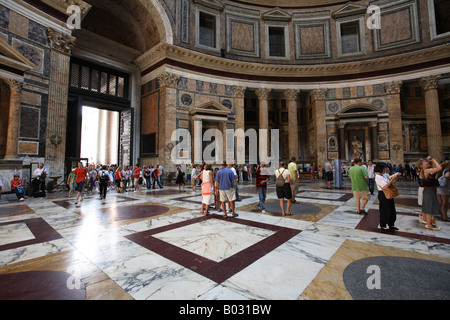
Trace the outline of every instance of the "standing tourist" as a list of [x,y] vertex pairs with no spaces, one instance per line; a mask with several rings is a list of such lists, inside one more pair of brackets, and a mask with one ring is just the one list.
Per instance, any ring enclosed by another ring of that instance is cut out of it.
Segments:
[[[354,161],[354,165],[349,170],[349,176],[351,180],[353,194],[355,198],[355,202],[357,207],[357,212],[360,214],[365,214],[365,207],[369,199],[368,192],[369,189],[366,180],[368,178],[368,174],[366,170],[362,166],[362,160],[357,157]],[[359,203],[362,199],[362,204]]]
[[74,172],[76,176],[77,191],[77,195],[75,203],[76,206],[81,195],[81,197],[80,201],[83,201],[83,197],[86,180],[90,179],[89,178],[89,175],[87,169],[83,166],[82,162],[78,162],[78,166],[75,170]]
[[141,186],[140,182],[141,176],[141,171],[138,164],[136,164],[134,168],[134,174],[133,172],[134,178],[134,186],[135,192],[140,192],[141,190]]
[[394,199],[387,199],[383,191],[383,189],[387,188],[394,184],[398,180],[398,175],[391,176],[391,179],[387,179],[383,174],[386,169],[385,165],[381,164],[377,164],[374,169],[375,175],[375,181],[377,186],[378,192],[379,207],[380,219],[380,229],[387,230],[389,226],[389,230],[394,231],[399,230],[394,226],[396,219],[396,212]]
[[327,182],[327,186],[329,190],[331,187],[331,182],[333,179],[333,166],[330,159],[325,163],[324,167],[325,173],[325,178]]
[[270,177],[270,175],[264,175],[263,173],[265,165],[262,161],[259,166],[257,168],[255,174],[255,179],[256,189],[258,193],[259,201],[258,205],[255,207],[260,210],[261,210],[262,213],[265,213],[265,204],[267,189],[267,183]]
[[430,230],[439,231],[439,228],[432,224],[432,219],[434,215],[440,215],[440,208],[436,192],[436,187],[438,186],[438,182],[432,181],[437,179],[435,179],[434,175],[443,169],[441,166],[433,157],[429,156],[422,163],[422,170],[419,177],[421,179],[423,179],[423,194],[422,211],[424,214],[424,220],[426,223],[425,227]]
[[72,169],[68,176],[67,183],[67,184],[69,187],[69,192],[68,196],[69,198],[73,196],[73,192],[74,192],[76,185],[76,175],[74,174],[74,170],[76,169]]
[[369,160],[368,163],[367,167],[368,179],[368,184],[369,190],[371,195],[374,195],[375,174],[374,168],[375,170],[375,166],[372,161],[373,160]]
[[[292,157],[288,167],[290,178],[292,182],[291,189],[292,198],[291,203],[296,203],[295,197],[298,192],[299,184],[298,168],[296,162],[296,158]],[[311,168],[311,176],[314,174],[313,169],[315,168]]]
[[106,166],[104,164],[101,169],[98,173],[99,186],[100,190],[100,198],[103,202],[104,203],[106,199],[106,195],[109,182],[109,173]]
[[117,189],[117,192],[120,193],[122,192],[122,189],[124,185],[124,177],[123,173],[122,168],[123,167],[119,166],[116,171],[115,174],[115,181]]
[[[283,180],[283,184],[276,182],[276,188],[277,198],[279,199],[283,217],[284,216],[289,215],[294,215],[290,211],[291,202],[292,200],[291,181],[289,172],[286,168],[286,162],[280,162],[280,167],[275,172],[275,176],[277,180]],[[284,198],[288,199],[287,200],[287,206],[285,211],[284,204]]]
[[437,189],[437,194],[438,198],[441,208],[441,219],[444,221],[450,221],[447,216],[448,210],[449,201],[450,187],[450,162],[444,162],[442,165],[443,170],[441,176],[438,181],[439,181],[439,186]]
[[205,212],[205,215],[209,215],[209,207],[211,203],[212,197],[212,189],[213,175],[212,168],[210,164],[206,164],[203,171],[202,172],[202,206],[201,213]]
[[192,163],[191,180],[192,193],[195,193],[196,191],[196,178],[198,174],[197,171],[197,167],[193,164]]
[[[180,165],[177,165],[177,171],[176,184],[178,185],[179,191],[180,192],[185,192],[185,188],[184,177],[185,174]],[[183,190],[181,190],[181,185],[183,186]]]
[[222,208],[224,213],[224,217],[227,218],[226,203],[229,202],[232,210],[233,217],[239,216],[235,212],[235,192],[233,187],[235,182],[235,177],[234,172],[227,168],[227,164],[224,162],[221,169],[217,173],[215,179],[215,189],[219,197],[222,204]]

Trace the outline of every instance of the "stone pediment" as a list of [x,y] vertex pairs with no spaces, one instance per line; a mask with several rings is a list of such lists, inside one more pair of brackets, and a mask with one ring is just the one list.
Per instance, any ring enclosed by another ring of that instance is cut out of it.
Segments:
[[281,9],[277,7],[263,14],[262,15],[262,19],[266,21],[289,21],[292,19],[292,15]]
[[360,15],[364,15],[367,11],[367,7],[365,6],[360,5],[351,3],[348,3],[342,7],[334,12],[332,13],[332,17],[336,19],[336,18],[340,18],[348,16]]
[[193,107],[188,111],[191,116],[195,115],[199,115],[218,116],[225,117],[232,112],[231,111],[231,110],[223,105],[216,101],[209,101],[209,102]]
[[0,63],[20,72],[23,73],[36,67],[33,63],[32,63],[20,53],[6,42],[0,38]]
[[192,1],[196,4],[198,4],[221,11],[224,9],[224,5],[221,1],[215,0],[194,0]]

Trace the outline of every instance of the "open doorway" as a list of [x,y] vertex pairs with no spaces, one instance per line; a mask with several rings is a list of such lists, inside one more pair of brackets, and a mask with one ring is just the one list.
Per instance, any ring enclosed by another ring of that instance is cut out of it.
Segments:
[[84,106],[82,108],[81,148],[80,155],[83,158],[87,158],[89,163],[102,164],[118,164],[119,132],[119,112]]

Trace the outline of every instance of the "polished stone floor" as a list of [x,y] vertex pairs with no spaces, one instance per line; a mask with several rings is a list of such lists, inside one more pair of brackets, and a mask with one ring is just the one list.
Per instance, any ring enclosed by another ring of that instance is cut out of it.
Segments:
[[44,198],[28,198],[19,204],[15,198],[3,195],[0,207],[0,299],[50,299],[125,300],[129,299],[184,300],[301,300],[392,299],[450,299],[450,222],[435,221],[441,231],[430,231],[418,222],[417,185],[414,181],[397,183],[402,196],[396,199],[398,232],[382,231],[378,228],[378,200],[372,195],[367,207],[368,215],[358,215],[347,177],[343,188],[328,190],[324,181],[314,182],[301,180],[297,201],[291,208],[292,216],[282,217],[273,184],[268,189],[266,214],[255,209],[258,199],[254,186],[246,182],[239,185],[240,201],[236,203],[239,216],[224,218],[223,213],[212,210],[209,216],[200,215],[201,195],[192,193],[189,188],[181,194],[176,186],[166,185],[161,189],[122,193],[108,192],[106,202],[102,203],[97,193],[88,194],[79,205],[65,193],[53,193]]

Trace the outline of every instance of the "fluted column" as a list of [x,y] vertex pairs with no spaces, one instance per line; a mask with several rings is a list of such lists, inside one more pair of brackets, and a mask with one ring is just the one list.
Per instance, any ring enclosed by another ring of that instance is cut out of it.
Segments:
[[267,88],[259,88],[255,92],[259,99],[259,137],[258,141],[259,149],[259,155],[265,154],[265,155],[269,154],[267,152],[269,144],[269,131],[268,133],[269,125],[268,102],[268,97],[270,93],[271,89]]
[[172,133],[176,130],[176,97],[177,87],[180,76],[170,73],[164,73],[157,78],[160,86],[160,104],[161,110],[159,122],[159,138],[158,149],[159,161],[163,166],[165,172],[176,172],[176,167],[171,158],[171,153],[172,149],[175,145],[171,140]]
[[441,123],[439,107],[438,87],[438,83],[440,79],[440,75],[425,77],[420,80],[421,85],[425,93],[426,124],[427,126],[427,136],[428,154],[435,158],[439,161],[443,159],[443,147]]
[[48,107],[46,130],[45,162],[50,168],[50,174],[56,176],[60,176],[64,179],[65,146],[66,137],[67,109],[69,82],[70,60],[71,49],[76,39],[48,28],[47,34],[51,50],[50,57],[50,79],[49,84]]
[[22,85],[23,84],[19,82],[14,80],[9,79],[4,81],[9,87],[10,95],[10,99],[8,121],[8,127],[6,143],[6,151],[4,159],[9,160],[18,159],[18,140],[19,136],[20,114],[20,100]]
[[298,119],[297,115],[298,101],[298,95],[300,90],[289,89],[283,92],[287,100],[288,114],[288,122],[289,128],[288,126],[289,152],[289,158],[295,157],[297,160],[299,156],[298,126]]
[[316,159],[317,165],[321,165],[323,166],[328,159],[327,152],[327,141],[326,124],[325,113],[326,115],[325,106],[325,99],[327,91],[326,89],[316,89],[311,92],[313,101],[312,104],[312,109],[314,124],[314,135],[315,153],[314,158]]
[[394,82],[385,83],[384,85],[387,96],[388,102],[389,129],[390,151],[390,156],[392,164],[404,164],[403,141],[402,125],[401,108],[400,93],[402,81],[392,81]]
[[245,131],[245,125],[244,104],[244,99],[246,87],[238,86],[233,86],[232,90],[235,98],[235,130],[237,129],[241,129]]

